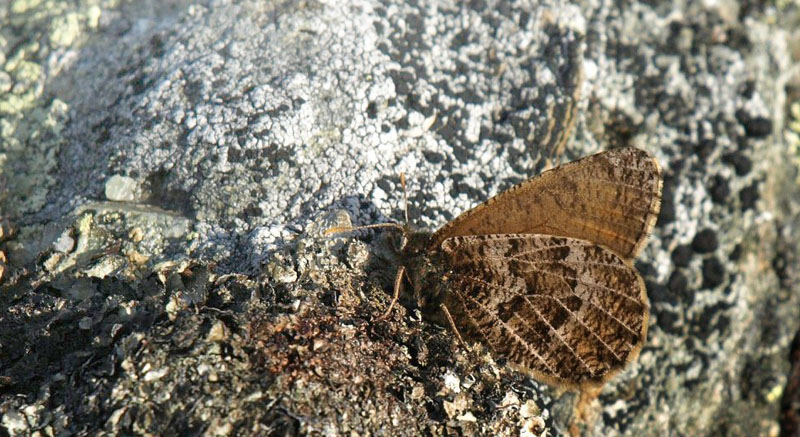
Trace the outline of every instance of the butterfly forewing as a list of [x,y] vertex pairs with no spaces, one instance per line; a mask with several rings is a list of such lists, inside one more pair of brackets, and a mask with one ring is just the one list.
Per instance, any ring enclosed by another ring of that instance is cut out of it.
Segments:
[[612,251],[586,240],[533,234],[477,235],[447,238],[440,245],[448,280],[444,303],[462,334],[468,338],[483,342],[498,356],[504,357],[517,366],[531,371],[542,379],[575,387],[601,383],[635,357],[641,348],[646,335],[648,314],[648,303],[642,279],[629,263]]
[[621,148],[597,154],[554,168],[528,180],[496,196],[484,203],[464,213],[443,227],[432,236],[429,248],[435,250],[448,238],[456,236],[498,234],[545,234],[576,238],[590,241],[606,247],[627,259],[634,258],[642,248],[659,212],[661,193],[661,175],[657,162],[644,151],[633,148]]

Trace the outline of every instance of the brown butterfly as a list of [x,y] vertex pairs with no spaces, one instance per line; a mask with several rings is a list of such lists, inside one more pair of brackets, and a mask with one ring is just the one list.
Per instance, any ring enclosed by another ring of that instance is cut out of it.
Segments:
[[548,170],[494,197],[454,219],[433,234],[411,231],[399,225],[387,224],[402,229],[401,265],[395,283],[394,305],[404,276],[409,278],[417,303],[429,319],[451,326],[464,340],[481,342],[497,357],[506,358],[511,365],[549,384],[579,389],[600,386],[637,356],[645,341],[648,325],[649,305],[643,280],[633,267],[633,258],[641,251],[659,213],[662,179],[658,163],[644,151],[633,148],[619,148],[594,155]]

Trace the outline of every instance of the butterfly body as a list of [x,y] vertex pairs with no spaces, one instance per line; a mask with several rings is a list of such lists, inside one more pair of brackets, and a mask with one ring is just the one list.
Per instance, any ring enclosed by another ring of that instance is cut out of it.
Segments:
[[548,383],[574,388],[600,385],[637,356],[646,338],[649,309],[644,282],[632,265],[633,257],[641,250],[658,214],[661,190],[661,173],[654,159],[639,149],[627,148],[601,153],[555,168],[510,189],[459,216],[433,234],[406,232],[401,258],[418,304],[429,319],[441,324],[451,323],[465,340],[484,343],[496,356],[506,358],[510,364]]

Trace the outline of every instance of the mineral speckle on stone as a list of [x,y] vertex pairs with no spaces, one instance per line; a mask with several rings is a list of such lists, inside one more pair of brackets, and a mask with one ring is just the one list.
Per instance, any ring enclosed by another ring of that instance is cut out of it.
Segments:
[[115,201],[134,201],[136,198],[136,194],[137,186],[136,181],[132,178],[120,175],[114,175],[105,183],[105,196],[108,200]]

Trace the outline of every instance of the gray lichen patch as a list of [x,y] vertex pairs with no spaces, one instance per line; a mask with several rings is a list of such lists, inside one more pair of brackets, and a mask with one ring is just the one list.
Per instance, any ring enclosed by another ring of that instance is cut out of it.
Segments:
[[[147,16],[147,8],[124,9],[124,13],[142,14],[135,36],[83,44],[78,62],[48,83],[63,98],[74,116],[56,138],[61,139],[56,185],[36,184],[48,193],[48,211],[62,215],[103,192],[112,174],[130,177],[145,195],[142,201],[200,220],[198,253],[232,265],[249,256],[254,247],[240,247],[230,240],[264,229],[265,253],[276,249],[305,225],[317,207],[341,203],[344,196],[363,195],[387,211],[391,202],[382,178],[403,171],[424,175],[435,171],[443,164],[456,171],[470,173],[475,159],[487,161],[489,171],[500,170],[503,161],[515,163],[509,175],[518,178],[541,162],[540,156],[529,156],[530,143],[548,143],[542,154],[550,155],[562,147],[567,129],[552,130],[558,118],[572,118],[580,86],[580,21],[571,22],[575,7],[563,13],[551,5],[532,15],[521,8],[482,19],[480,13],[467,8],[457,9],[458,16],[443,20],[432,11],[420,15],[405,6],[385,18],[384,6],[365,2],[351,8],[311,2],[275,12],[273,4],[227,5],[214,8],[196,6],[182,16],[180,8],[152,7],[157,19]],[[445,192],[461,190],[462,184],[432,190],[441,209],[468,205],[478,192],[449,197]],[[107,11],[109,32],[125,31],[126,18],[114,21],[118,11]],[[438,28],[447,35],[440,39],[422,38],[425,28]],[[178,19],[184,31],[172,33],[164,29]],[[498,157],[492,157],[498,140],[506,142]],[[397,149],[408,152],[406,157],[392,157]],[[67,83],[106,85],[67,87]],[[479,178],[472,178],[478,189],[485,183]],[[488,186],[497,191],[501,177]],[[407,22],[414,30],[401,31]],[[212,56],[196,56],[207,50]],[[471,71],[460,78],[458,71]]]
[[96,31],[100,23],[101,6],[108,3],[52,1],[42,2],[21,0],[10,2],[3,18],[3,29],[16,29],[0,35],[0,116],[0,176],[7,181],[6,192],[2,202],[3,209],[17,220],[24,214],[37,212],[47,205],[47,196],[58,180],[54,177],[58,164],[57,155],[63,144],[62,129],[69,124],[69,99],[67,95],[53,96],[51,92],[59,74],[71,64],[83,43]]
[[[666,176],[660,221],[637,266],[646,278],[651,310],[649,336],[640,358],[606,385],[584,430],[594,435],[768,435],[777,425],[780,392],[788,370],[785,353],[798,324],[797,145],[783,142],[784,126],[798,117],[782,114],[795,84],[788,78],[796,45],[797,9],[791,2],[688,2],[673,4],[647,2],[473,1],[446,6],[426,1],[282,2],[41,2],[20,0],[0,16],[0,214],[12,219],[19,232],[0,246],[8,258],[0,301],[0,426],[9,433],[199,433],[232,434],[369,432],[381,424],[413,434],[422,428],[431,434],[565,434],[572,417],[574,394],[560,396],[480,351],[465,352],[446,328],[421,322],[408,302],[399,303],[388,320],[375,320],[387,307],[395,268],[378,234],[322,238],[317,231],[347,221],[318,219],[329,211],[346,210],[355,225],[404,220],[399,174],[407,174],[411,223],[436,228],[464,210],[549,166],[613,146],[634,145],[655,154]],[[137,188],[131,191],[105,188],[116,174]],[[574,136],[559,155],[555,150],[571,126]]]
[[[109,202],[86,205],[76,211],[72,222],[56,223],[46,226],[35,226],[23,228],[19,236],[6,245],[13,264],[30,267],[30,263],[39,260],[39,265],[47,274],[58,275],[67,270],[82,270],[87,274],[103,277],[120,273],[124,276],[136,276],[138,271],[154,264],[161,260],[179,256],[185,249],[169,250],[177,245],[182,246],[192,240],[192,222],[184,217],[156,208],[139,205]],[[96,269],[106,272],[100,274]]]

